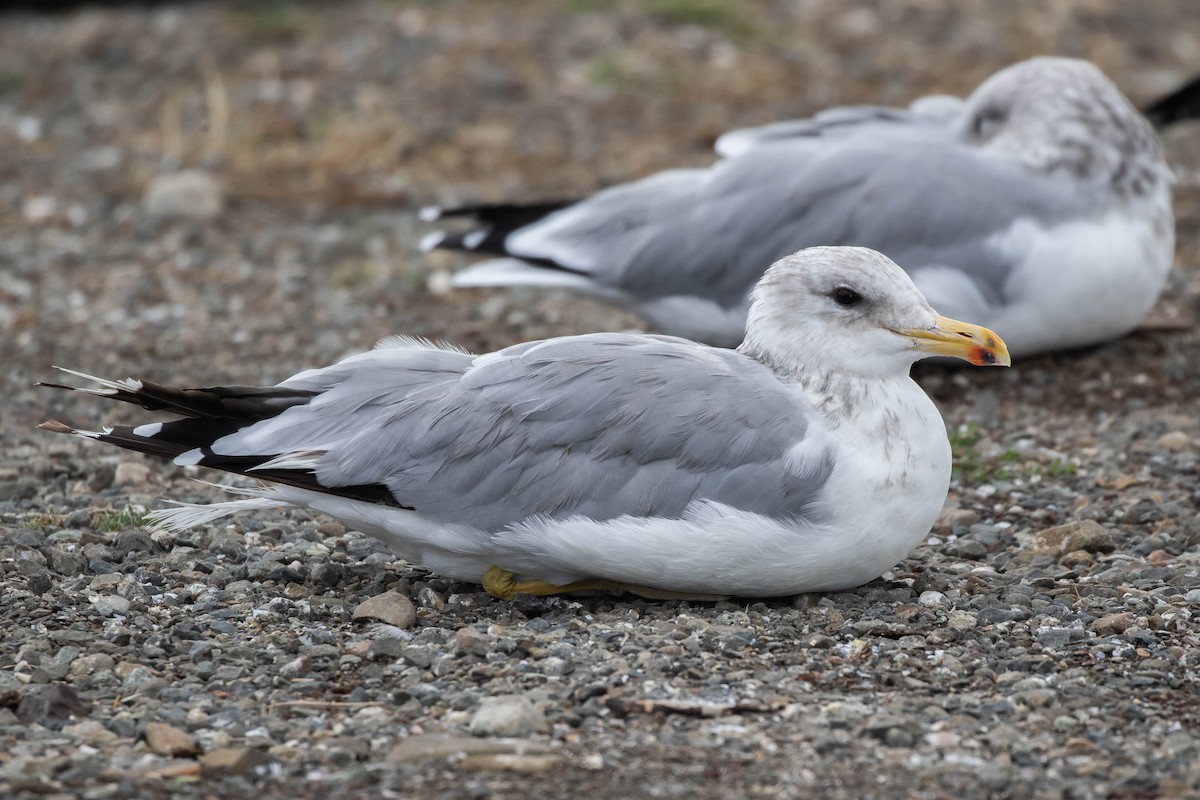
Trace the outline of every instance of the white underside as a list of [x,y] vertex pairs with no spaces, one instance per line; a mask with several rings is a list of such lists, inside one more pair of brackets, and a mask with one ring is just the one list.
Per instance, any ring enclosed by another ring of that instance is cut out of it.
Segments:
[[770,596],[849,588],[873,579],[899,561],[925,537],[944,500],[949,477],[950,457],[943,423],[932,403],[910,379],[884,384],[849,424],[832,430],[815,424],[788,456],[789,467],[805,474],[829,451],[836,464],[811,512],[820,525],[750,513],[709,501],[694,501],[680,519],[623,516],[609,520],[532,518],[498,531],[437,522],[412,511],[286,486],[237,491],[251,497],[203,507],[185,506],[155,513],[162,526],[177,529],[207,523],[231,512],[290,504],[320,511],[385,542],[399,557],[448,577],[478,582],[487,568],[498,565],[523,577],[559,584],[587,578],[601,578],[683,592]]
[[1033,220],[1023,219],[988,243],[1018,265],[1002,288],[1007,302],[996,307],[980,294],[976,285],[957,269],[938,267],[912,270],[912,278],[932,306],[945,315],[993,328],[1004,340],[1014,357],[1097,344],[1123,336],[1137,327],[1151,310],[1164,286],[1174,255],[1173,227],[1168,216],[1157,228],[1148,214],[1114,213],[1101,218],[1045,228]]
[[618,293],[606,289],[586,276],[571,272],[532,265],[515,258],[495,258],[474,264],[454,274],[451,284],[457,288],[464,288],[528,286],[546,288],[560,288],[573,290],[615,301]]

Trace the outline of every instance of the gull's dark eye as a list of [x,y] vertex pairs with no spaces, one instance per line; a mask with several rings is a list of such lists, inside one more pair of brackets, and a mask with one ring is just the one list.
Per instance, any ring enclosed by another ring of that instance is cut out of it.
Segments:
[[832,293],[832,297],[837,304],[844,307],[851,307],[861,302],[863,298],[859,293],[854,290],[847,287],[836,287]]
[[980,139],[988,138],[1007,121],[1007,114],[1004,109],[990,105],[980,110],[972,120],[971,131],[974,136]]

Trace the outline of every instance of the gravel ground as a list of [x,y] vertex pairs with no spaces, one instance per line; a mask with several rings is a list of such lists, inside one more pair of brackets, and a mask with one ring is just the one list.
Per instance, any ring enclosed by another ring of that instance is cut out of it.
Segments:
[[730,796],[1103,798],[1200,797],[1200,467],[1200,371],[1200,126],[1171,131],[1166,144],[1182,178],[1177,194],[1179,251],[1169,294],[1145,329],[1108,347],[1023,362],[1008,370],[924,370],[919,377],[946,414],[959,464],[948,506],[928,542],[883,578],[849,593],[710,605],[611,598],[497,600],[397,561],[376,541],[306,512],[260,514],[180,535],[151,534],[138,522],[161,498],[214,499],[191,472],[31,430],[49,414],[90,426],[124,412],[31,386],[57,363],[102,375],[219,383],[273,381],[405,331],[485,350],[529,338],[639,323],[586,301],[548,294],[444,292],[455,256],[419,257],[414,209],[431,201],[571,196],[670,165],[706,163],[716,133],[842,102],[904,102],[927,91],[965,92],[998,67],[1042,51],[1090,57],[1141,103],[1195,72],[1200,43],[1194,0],[1025,4],[915,0],[872,3],[681,0],[445,3],[190,4],[0,17],[0,349],[5,390],[0,471],[0,795],[16,797],[323,797]]

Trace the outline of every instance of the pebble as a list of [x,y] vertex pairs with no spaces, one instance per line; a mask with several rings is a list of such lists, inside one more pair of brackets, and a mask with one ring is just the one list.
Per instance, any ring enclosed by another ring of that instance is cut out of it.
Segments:
[[952,612],[948,615],[946,624],[951,629],[957,631],[966,631],[974,629],[977,625],[977,620],[975,615],[967,611],[957,610]]
[[941,592],[935,591],[923,591],[918,598],[918,603],[923,606],[930,607],[942,607],[949,604],[949,600],[946,595]]
[[251,775],[269,763],[271,757],[263,750],[252,747],[220,747],[203,754],[199,758],[202,774],[214,777],[225,775]]
[[438,734],[421,734],[406,737],[396,744],[389,753],[388,759],[395,763],[417,762],[430,759],[469,756],[504,755],[550,756],[555,754],[555,749],[543,743],[524,739],[500,738],[490,738],[486,739]]
[[197,754],[199,750],[194,738],[186,731],[168,724],[157,722],[147,722],[143,734],[148,748],[156,754],[166,756],[189,756]]
[[548,730],[545,715],[539,707],[523,697],[493,697],[484,699],[471,718],[468,731],[474,736],[488,736],[521,737]]
[[409,598],[397,592],[388,591],[373,597],[358,605],[353,612],[353,618],[357,620],[361,619],[376,620],[401,629],[408,629],[416,622],[416,610]]
[[82,718],[91,714],[91,704],[83,699],[69,686],[59,683],[37,686],[22,694],[17,704],[15,714],[25,724],[38,723],[49,728],[61,728],[65,721]]
[[111,731],[98,720],[83,720],[77,723],[66,725],[62,728],[62,733],[72,738],[81,744],[93,746],[100,746],[109,743],[118,738],[116,734]]
[[944,535],[953,533],[955,529],[961,526],[971,526],[979,521],[979,513],[973,509],[945,507],[939,514],[933,526],[935,531]]
[[488,637],[471,627],[464,627],[456,631],[454,639],[456,653],[480,656],[486,656],[491,650],[491,644]]
[[205,170],[192,169],[174,173],[161,174],[154,177],[147,186],[143,201],[147,213],[154,217],[187,219],[202,221],[212,220],[222,212],[224,203],[223,192],[214,177]]
[[1180,452],[1188,450],[1192,448],[1192,440],[1187,434],[1181,431],[1171,431],[1159,437],[1155,442],[1157,447],[1174,452]]
[[81,655],[72,661],[66,677],[72,682],[91,675],[101,675],[112,670],[115,664],[115,660],[112,656],[105,653],[92,653]]
[[391,636],[385,636],[372,639],[367,656],[372,660],[394,660],[401,657],[407,645],[405,640]]
[[465,770],[504,770],[525,773],[540,773],[561,767],[567,760],[559,754],[480,754],[465,757],[460,765]]
[[113,474],[112,485],[120,487],[140,487],[149,483],[151,475],[151,468],[147,463],[126,461],[118,464]]
[[1069,644],[1072,638],[1072,632],[1070,628],[1054,627],[1048,627],[1037,632],[1037,639],[1039,643],[1048,648],[1054,650],[1060,650]]
[[1102,636],[1121,633],[1131,626],[1132,620],[1132,615],[1127,611],[1103,616],[1093,621],[1090,627],[1098,634]]
[[345,535],[347,529],[342,523],[332,520],[327,520],[320,523],[317,527],[316,531],[324,537],[331,538],[339,537]]
[[1046,549],[1064,553],[1081,550],[1091,553],[1105,553],[1112,552],[1114,545],[1112,536],[1100,523],[1091,519],[1084,519],[1043,530],[1034,536],[1038,549]]
[[126,598],[119,595],[99,595],[90,600],[97,613],[103,616],[126,615],[129,611],[132,603]]

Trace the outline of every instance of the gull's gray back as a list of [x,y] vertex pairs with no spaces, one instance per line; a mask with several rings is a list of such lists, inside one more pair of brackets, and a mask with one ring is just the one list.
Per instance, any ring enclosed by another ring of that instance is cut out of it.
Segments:
[[323,450],[316,463],[317,480],[329,486],[385,484],[399,502],[434,520],[496,530],[535,515],[561,519],[578,514],[602,520],[625,514],[678,517],[693,499],[705,498],[748,511],[804,518],[833,465],[818,457],[812,472],[797,475],[785,465],[785,455],[808,431],[809,413],[797,406],[790,389],[767,368],[736,352],[702,347],[667,337],[598,334],[525,344],[483,357],[427,348],[378,349],[368,356],[288,380],[306,388],[331,387],[313,401],[219,441],[213,449],[226,454]]
[[1031,174],[1013,162],[982,154],[954,139],[944,122],[885,117],[857,126],[848,123],[809,134],[765,139],[707,170],[678,171],[670,182],[652,179],[609,189],[509,238],[514,254],[550,258],[591,275],[598,285],[616,288],[641,301],[684,294],[707,298],[729,308],[740,304],[767,264],[798,249],[819,245],[858,245],[882,251],[910,272],[928,266],[951,265],[968,273],[986,296],[998,297],[1011,264],[1010,257],[987,241],[1023,217],[1046,225],[1087,212],[1087,201],[1058,182]]

